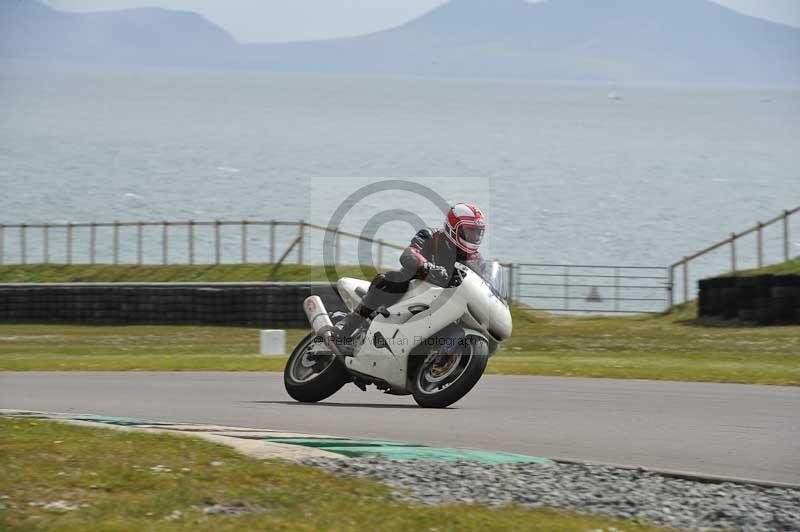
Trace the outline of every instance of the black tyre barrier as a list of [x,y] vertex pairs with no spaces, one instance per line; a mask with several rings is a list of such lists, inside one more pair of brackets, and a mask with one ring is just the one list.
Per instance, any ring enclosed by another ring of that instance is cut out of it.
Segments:
[[330,311],[345,310],[342,302],[333,286],[327,283],[245,283],[241,284],[215,283],[209,284],[85,284],[63,285],[0,285],[0,322],[116,324],[201,324],[307,328],[308,324],[302,308],[303,301],[311,295],[320,295]]
[[774,314],[774,318],[779,321],[792,321],[796,316],[796,312],[800,307],[800,276],[781,275],[773,277],[770,295],[771,297],[771,307]]
[[698,282],[698,312],[700,317],[713,315],[711,302],[712,292],[712,279],[703,279]]
[[762,325],[800,323],[800,275],[761,275],[740,277],[732,276],[706,279],[699,282],[699,316],[704,317],[717,317],[725,319],[738,319],[745,322],[753,322]]

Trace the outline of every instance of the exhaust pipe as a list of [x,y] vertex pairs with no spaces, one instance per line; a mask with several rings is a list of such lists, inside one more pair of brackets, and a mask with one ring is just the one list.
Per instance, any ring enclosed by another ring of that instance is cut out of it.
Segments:
[[322,336],[329,332],[332,332],[334,328],[322,299],[318,296],[311,296],[306,299],[304,303],[304,310],[307,317],[312,328],[317,335]]
[[315,334],[321,337],[326,346],[339,358],[343,359],[344,357],[336,344],[335,328],[330,318],[322,299],[318,296],[311,296],[306,299],[303,305],[304,311]]

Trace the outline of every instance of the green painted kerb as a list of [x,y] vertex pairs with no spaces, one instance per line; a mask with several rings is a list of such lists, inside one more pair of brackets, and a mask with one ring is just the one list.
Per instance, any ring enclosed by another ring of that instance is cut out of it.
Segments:
[[339,439],[311,438],[256,438],[263,441],[314,448],[349,457],[380,457],[401,460],[420,460],[453,462],[458,461],[467,461],[491,464],[531,463],[546,465],[553,462],[544,458],[516,454],[430,447],[403,443],[378,441]]

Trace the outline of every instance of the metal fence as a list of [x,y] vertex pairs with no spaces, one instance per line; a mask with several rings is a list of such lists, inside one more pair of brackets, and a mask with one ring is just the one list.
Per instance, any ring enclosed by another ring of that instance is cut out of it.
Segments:
[[341,264],[343,240],[367,243],[377,247],[377,266],[382,267],[386,250],[403,250],[403,247],[351,233],[306,222],[244,220],[240,221],[189,221],[40,224],[28,224],[0,225],[0,264],[58,263],[73,264],[123,263],[140,265],[144,264],[259,263],[282,264],[294,254],[297,264],[307,264],[307,243],[312,232],[322,235],[333,232],[336,264]]
[[[741,270],[745,263],[744,239],[753,238],[752,248],[755,256],[750,266],[758,268],[764,267],[768,258],[768,251],[772,251],[773,263],[779,258],[786,262],[792,258],[791,233],[792,216],[800,212],[800,207],[784,211],[778,216],[765,222],[759,222],[754,226],[739,233],[732,233],[728,238],[680,260],[669,267],[669,284],[681,289],[671,291],[672,296],[669,303],[670,308],[674,305],[690,301],[694,293],[694,281],[709,275],[719,273],[705,270],[698,275],[690,265],[700,259],[708,256],[715,252],[722,252],[727,249],[729,256],[731,274]],[[778,229],[778,233],[766,234],[769,228]],[[680,298],[676,292],[680,292]]]
[[572,313],[660,313],[669,309],[671,288],[666,267],[576,265],[534,264],[517,264],[515,270],[515,299],[526,306],[545,311]]
[[[234,221],[224,220],[202,221],[180,221],[37,224],[0,224],[0,264],[64,263],[69,264],[185,264],[258,263],[281,264],[293,259],[298,264],[322,264],[322,238],[332,233],[334,237],[334,261],[338,264],[358,262],[358,252],[343,252],[346,243],[369,244],[377,254],[376,266],[381,269],[387,262],[387,254],[400,252],[405,247],[356,234],[303,221],[249,220]],[[743,239],[753,238],[754,267],[763,267],[769,257],[782,256],[784,261],[792,258],[791,237],[792,216],[800,212],[799,206],[776,217],[697,252],[665,268],[659,267],[535,264],[505,264],[514,299],[525,305],[547,311],[577,313],[653,313],[665,311],[693,297],[695,280],[719,273],[719,257],[709,268],[690,266],[699,259],[728,250],[731,272],[736,272],[751,258],[744,247]],[[779,231],[767,234],[771,228]]]

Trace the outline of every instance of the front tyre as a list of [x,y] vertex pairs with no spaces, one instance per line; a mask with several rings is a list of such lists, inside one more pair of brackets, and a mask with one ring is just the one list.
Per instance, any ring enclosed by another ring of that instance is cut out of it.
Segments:
[[489,357],[489,346],[485,339],[478,337],[469,337],[463,346],[451,354],[441,355],[425,362],[418,370],[413,380],[412,390],[413,396],[418,405],[424,408],[446,408],[456,403],[472,390],[484,373]]
[[286,365],[284,373],[284,382],[287,393],[298,402],[307,403],[315,403],[326,399],[335,394],[350,380],[346,371],[318,336],[312,332],[300,342],[291,355]]

